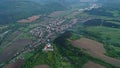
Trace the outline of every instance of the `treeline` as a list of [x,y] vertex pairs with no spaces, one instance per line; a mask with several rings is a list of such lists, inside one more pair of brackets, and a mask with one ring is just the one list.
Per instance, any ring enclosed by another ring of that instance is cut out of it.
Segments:
[[[120,0],[119,2],[117,1],[111,2],[113,1],[109,1],[104,3],[103,3],[102,7],[95,9],[85,11],[86,13],[94,15],[103,16],[110,17],[114,17],[114,14],[109,11],[120,11],[120,6],[119,8],[120,4]],[[120,12],[117,13],[120,14]]]
[[106,11],[106,8],[101,7],[101,8],[94,9],[85,11],[85,12],[89,14],[102,16],[113,17],[113,14],[109,12]]
[[67,61],[71,63],[73,66],[72,68],[82,68],[83,64],[84,64],[88,61],[92,61],[96,63],[98,63],[108,68],[118,68],[116,67],[104,62],[104,61],[99,60],[101,59],[94,58],[87,54],[82,50],[78,48],[72,46],[68,40],[68,39],[72,37],[73,34],[72,33],[74,32],[68,31],[62,34],[62,35],[55,39],[54,43],[58,45],[55,46],[59,49],[58,50],[62,56],[67,58]]
[[67,68],[82,68],[83,64],[85,64],[88,60],[89,62],[89,60],[100,64],[108,68],[118,68],[110,65],[111,64],[105,63],[105,62],[98,59],[94,58],[83,52],[84,51],[80,49],[72,46],[68,40],[73,35],[72,32],[68,31],[62,34],[57,38],[55,39],[53,43],[54,49],[54,51],[52,52],[43,52],[42,50],[43,46],[40,46],[40,50],[36,52],[36,54],[34,55],[26,61],[25,62],[22,66],[21,68],[34,68],[34,66],[44,64],[46,64],[50,66],[50,68],[60,68],[58,67]]
[[85,30],[83,31],[79,32],[81,33],[82,32],[82,36],[83,34],[84,36],[98,41],[104,44],[104,46],[107,52],[106,51],[106,55],[107,55],[114,58],[120,59],[120,54],[119,53],[120,51],[119,51],[112,47],[112,46],[120,48],[120,43],[116,43],[115,41],[115,43],[110,41],[112,39],[108,37],[105,37],[103,38],[101,33],[88,31]]
[[36,54],[29,59],[23,64],[21,68],[33,68],[35,65],[46,64],[50,66],[50,68],[57,68],[61,67],[66,68],[81,68],[83,65],[84,64],[88,61],[88,57],[79,49],[74,47],[69,43],[68,43],[67,39],[71,37],[72,35],[72,33],[70,32],[65,32],[65,33],[61,35],[57,38],[54,40],[54,45],[53,43],[54,47],[54,51],[52,52],[44,52],[40,49],[37,53],[36,51]]
[[83,23],[83,26],[87,27],[92,26],[102,26],[114,28],[120,28],[120,25],[118,24],[113,23],[109,22],[105,21],[107,20],[97,19],[91,19],[93,20],[89,20]]
[[1,10],[0,15],[0,24],[4,24],[2,25],[10,23],[14,23],[18,20],[22,19],[27,18],[33,15],[43,15],[48,14],[54,11],[63,10],[67,9],[66,8],[66,6],[61,5],[63,4],[52,2],[53,3],[41,4],[36,2],[30,1],[12,1],[6,0],[8,1],[1,1],[0,4],[0,12]]
[[72,35],[72,33],[68,31],[69,32],[66,32],[57,38],[56,38],[54,42],[56,45],[60,53],[63,57],[67,58],[67,60],[66,61],[72,64],[70,65],[73,65],[73,68],[81,68],[83,65],[84,64],[88,61],[88,59],[84,53],[79,49],[74,47],[70,44],[70,41],[69,43],[67,39],[71,37]]

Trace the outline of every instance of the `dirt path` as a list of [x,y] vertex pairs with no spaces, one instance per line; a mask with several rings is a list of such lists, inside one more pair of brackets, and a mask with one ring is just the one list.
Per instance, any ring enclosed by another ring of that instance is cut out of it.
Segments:
[[100,43],[90,39],[85,38],[81,38],[81,39],[73,41],[72,42],[73,46],[80,48],[86,49],[85,50],[86,52],[92,56],[100,59],[106,62],[116,66],[120,67],[120,60],[110,57],[109,57],[103,54],[106,52],[103,46],[104,45]]
[[105,68],[107,67],[102,66],[99,64],[98,64],[90,61],[86,63],[82,68]]

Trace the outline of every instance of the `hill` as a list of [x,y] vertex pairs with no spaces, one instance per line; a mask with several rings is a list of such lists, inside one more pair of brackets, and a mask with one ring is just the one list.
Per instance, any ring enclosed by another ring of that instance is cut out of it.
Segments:
[[80,0],[1,0],[0,3],[0,24],[5,25],[5,24],[14,23],[18,20],[23,19],[29,17],[33,15],[47,14],[54,11],[60,10],[64,10],[71,7],[70,6],[70,5],[74,5],[78,4],[82,2],[97,2],[94,0],[84,0],[86,1]]
[[38,3],[34,1],[33,3],[33,1],[19,0],[3,0],[1,1],[0,2],[0,12],[1,10],[0,15],[0,24],[5,25],[5,24],[14,23],[18,20],[26,18],[31,16],[34,15],[48,14],[48,13],[59,10],[64,10],[67,8],[59,3],[53,2],[51,2],[46,4]]
[[33,68],[37,66],[38,65],[46,64],[50,66],[52,68],[57,68],[61,67],[66,68],[82,68],[83,65],[89,61],[94,61],[92,62],[97,63],[106,67],[111,68],[118,68],[116,67],[104,62],[104,61],[99,60],[88,55],[81,49],[79,49],[71,45],[69,40],[71,40],[71,37],[76,36],[72,34],[72,33],[68,31],[62,34],[54,40],[54,44],[53,42],[54,47],[54,51],[52,52],[47,52],[41,51],[41,49],[33,56],[28,60],[25,62],[21,68]]

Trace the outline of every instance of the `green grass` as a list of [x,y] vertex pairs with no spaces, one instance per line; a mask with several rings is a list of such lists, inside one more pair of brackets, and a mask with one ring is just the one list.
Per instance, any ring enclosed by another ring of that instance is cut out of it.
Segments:
[[80,38],[82,36],[75,34],[73,34],[70,39],[71,40],[75,40]]
[[52,52],[43,52],[41,48],[40,49],[37,53],[32,56],[31,55],[31,54],[28,53],[26,57],[28,57],[30,54],[31,57],[26,61],[25,62],[21,68],[32,68],[36,65],[44,64],[48,64],[50,67],[51,68],[60,68],[58,67],[67,68],[82,68],[83,65],[89,61],[93,61],[94,62],[102,65],[106,67],[107,68],[118,68],[116,67],[104,62],[105,61],[99,60],[101,59],[94,58],[85,53],[84,52],[84,51],[78,48],[72,46],[68,40],[69,38],[70,40],[72,36],[72,39],[77,39],[78,36],[75,34],[70,35],[70,33],[67,33],[62,35],[56,39],[55,40],[53,45],[54,47],[54,51]]
[[[54,49],[56,51],[52,52],[47,52],[39,51],[27,61],[25,63],[22,67],[23,68],[32,68],[36,65],[44,64],[48,64],[50,67],[55,68],[63,66],[68,67],[72,66],[68,63],[64,61],[64,63],[61,59],[61,56],[55,46]],[[32,54],[27,54],[27,56],[30,55]]]
[[114,28],[105,27],[101,26],[96,26],[94,27],[90,27],[86,28],[87,31],[96,32],[96,33],[100,33],[102,38],[107,38],[105,37],[111,38],[111,43],[112,41],[115,42],[120,42],[120,29]]
[[35,38],[31,35],[27,33],[22,33],[20,38],[23,39],[32,39]]
[[30,57],[34,55],[34,53],[30,52],[26,53],[25,52],[24,57],[25,59],[29,59]]
[[120,25],[120,22],[112,21],[106,21],[109,22]]
[[120,47],[116,47],[111,45],[108,46],[108,45],[105,46],[107,53],[105,53],[105,55],[115,58],[119,60],[120,60]]
[[120,15],[118,10],[113,10],[115,11],[108,11],[110,12],[114,15],[112,16],[119,17],[119,15]]
[[87,31],[99,33],[101,34],[101,38],[107,38],[105,37],[110,38],[111,43],[112,42],[115,42],[120,43],[120,37],[119,39],[120,35],[120,29],[112,28],[100,26],[95,26],[97,27],[90,27],[86,28]]
[[[118,59],[120,59],[120,53],[119,55],[120,51],[120,29],[107,27],[100,26],[97,26],[93,27],[87,27],[86,30],[94,35],[92,36],[95,40],[99,41],[104,44],[105,50],[106,48],[106,53],[104,53],[108,56]],[[95,38],[94,36],[99,36],[99,38]],[[91,37],[90,35],[89,37]]]
[[18,29],[21,31],[26,32],[28,31],[28,28],[27,28],[22,27]]

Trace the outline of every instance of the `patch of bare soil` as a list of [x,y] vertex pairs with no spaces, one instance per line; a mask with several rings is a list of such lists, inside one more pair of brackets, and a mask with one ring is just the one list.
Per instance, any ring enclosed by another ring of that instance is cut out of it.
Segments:
[[17,22],[21,23],[25,23],[32,22],[40,18],[40,16],[31,16],[33,17],[29,17],[26,19],[18,20]]
[[20,68],[23,63],[23,60],[17,60],[17,62],[11,63],[7,65],[6,65],[2,68]]
[[82,68],[107,68],[103,66],[99,64],[98,64],[90,61],[86,63]]
[[98,54],[100,55],[105,53],[105,48],[104,50],[103,44],[100,43],[93,40],[92,40],[85,38],[81,38],[81,39],[73,41],[72,44],[76,47],[85,49],[88,53],[93,55],[95,54],[99,55]]
[[38,65],[33,68],[49,68],[49,66],[45,64],[41,65]]
[[103,54],[106,52],[103,46],[104,45],[96,41],[86,38],[81,38],[81,39],[73,41],[72,40],[72,45],[79,48],[85,49],[86,52],[92,56],[100,59],[106,62],[116,66],[120,67],[120,60],[113,58],[109,57]]

